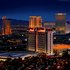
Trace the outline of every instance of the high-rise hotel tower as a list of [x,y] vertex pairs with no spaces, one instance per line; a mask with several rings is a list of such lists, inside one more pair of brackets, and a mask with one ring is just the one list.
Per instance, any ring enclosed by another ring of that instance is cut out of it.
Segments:
[[41,16],[30,16],[29,24],[29,28],[42,27],[42,20]]
[[28,50],[35,51],[39,50],[38,49],[38,36],[37,29],[42,27],[42,20],[41,16],[30,16],[29,23],[28,38]]
[[[28,34],[28,50],[38,52],[44,52],[48,54],[52,54],[53,52],[53,34],[52,31],[53,33],[52,29],[48,30],[50,29],[46,29],[42,27],[42,19],[39,15],[38,17],[36,16],[31,16],[30,19],[29,27]],[[33,19],[32,20],[32,18],[33,18]]]
[[65,33],[66,31],[66,13],[56,13],[55,17],[56,19],[56,27],[55,25],[56,29],[56,32],[59,33]]
[[3,23],[2,28],[2,35],[8,35],[12,34],[11,26],[10,21],[6,19],[6,16],[3,16],[2,19]]

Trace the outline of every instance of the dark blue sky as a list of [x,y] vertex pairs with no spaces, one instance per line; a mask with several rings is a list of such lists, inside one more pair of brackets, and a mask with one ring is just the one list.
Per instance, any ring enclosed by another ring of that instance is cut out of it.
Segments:
[[42,16],[43,20],[50,21],[54,21],[55,19],[55,13],[60,12],[67,13],[67,20],[70,20],[70,0],[0,0],[0,18],[3,16],[8,16],[6,17],[16,19],[25,20],[29,20],[29,16],[35,15],[38,16]]

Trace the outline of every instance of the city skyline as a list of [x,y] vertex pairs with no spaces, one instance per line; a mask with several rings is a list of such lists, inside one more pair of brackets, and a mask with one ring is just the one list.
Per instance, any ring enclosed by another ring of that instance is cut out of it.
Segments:
[[36,16],[34,15],[38,16],[42,16],[43,20],[54,21],[55,19],[55,13],[62,12],[62,13],[66,13],[67,15],[67,20],[70,20],[70,10],[69,5],[70,7],[70,1],[68,0],[52,0],[54,1],[49,0],[45,1],[47,0],[40,0],[42,1],[36,0],[23,0],[25,1],[21,0],[20,1],[18,0],[14,0],[16,1],[12,0],[8,1],[10,0],[1,0],[0,3],[0,18],[3,16],[7,16],[9,18],[23,20],[29,20],[29,16]]

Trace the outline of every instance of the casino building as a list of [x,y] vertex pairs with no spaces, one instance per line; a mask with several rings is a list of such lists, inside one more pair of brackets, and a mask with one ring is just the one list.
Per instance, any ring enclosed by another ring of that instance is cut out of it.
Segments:
[[[39,16],[31,16],[30,19],[28,33],[28,50],[31,51],[40,52],[44,52],[50,55],[53,54],[53,40],[52,42],[53,38],[53,30],[51,29],[46,29],[43,27],[42,26],[42,18]],[[37,22],[39,23],[36,23]]]

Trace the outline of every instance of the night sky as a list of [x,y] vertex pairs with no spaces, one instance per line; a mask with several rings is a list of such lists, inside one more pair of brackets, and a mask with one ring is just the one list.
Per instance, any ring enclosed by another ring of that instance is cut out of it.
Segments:
[[50,21],[54,21],[55,19],[54,15],[55,17],[55,13],[60,12],[67,13],[67,20],[70,20],[70,0],[0,0],[0,18],[3,16],[7,16],[9,18],[23,20],[29,20],[29,16],[35,15],[38,16],[42,16],[43,20]]

